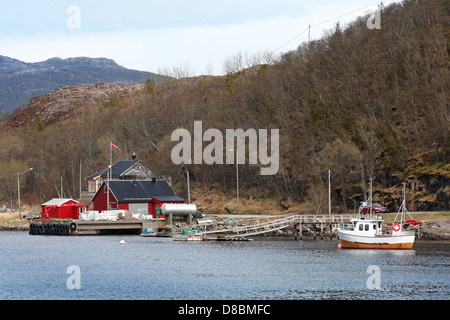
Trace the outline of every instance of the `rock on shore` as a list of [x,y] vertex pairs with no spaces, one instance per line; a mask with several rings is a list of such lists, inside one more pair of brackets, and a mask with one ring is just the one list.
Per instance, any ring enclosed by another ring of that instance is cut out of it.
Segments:
[[450,240],[450,219],[440,219],[436,220],[424,220],[421,225],[417,225],[411,228],[413,230],[417,230],[419,240]]

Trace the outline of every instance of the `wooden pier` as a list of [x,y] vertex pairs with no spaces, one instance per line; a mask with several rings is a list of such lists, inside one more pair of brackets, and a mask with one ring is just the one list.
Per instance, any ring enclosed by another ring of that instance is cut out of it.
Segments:
[[165,220],[147,220],[143,221],[139,220],[102,221],[87,221],[60,219],[54,219],[44,220],[42,219],[33,221],[30,225],[30,235],[44,235],[67,236],[71,236],[87,234],[96,234],[100,235],[117,234],[139,234],[144,231],[146,227],[151,226],[158,228],[162,228],[165,224]]
[[[206,240],[245,240],[252,236],[262,235],[289,228],[293,228],[295,239],[303,240],[303,226],[307,226],[312,232],[314,240],[318,237],[323,241],[325,232],[328,228],[330,240],[332,240],[333,234],[332,230],[339,224],[350,222],[352,215],[292,215],[288,216],[276,216],[266,222],[220,230],[204,231]],[[165,219],[159,220],[144,220],[94,221],[87,221],[60,219],[51,219],[47,220],[42,219],[34,220],[30,225],[30,235],[51,235],[62,236],[90,234],[104,235],[113,234],[140,234],[149,226],[163,229],[166,223]]]
[[325,228],[329,228],[329,234],[330,240],[332,240],[333,232],[332,234],[333,227],[343,223],[350,222],[352,215],[292,215],[280,218],[276,218],[266,222],[250,225],[236,227],[232,229],[205,231],[204,234],[208,240],[221,239],[227,239],[240,238],[261,235],[288,228],[294,228],[294,235],[295,239],[303,240],[303,226],[307,226],[314,229],[313,234],[314,240],[319,235],[321,240],[323,240]]

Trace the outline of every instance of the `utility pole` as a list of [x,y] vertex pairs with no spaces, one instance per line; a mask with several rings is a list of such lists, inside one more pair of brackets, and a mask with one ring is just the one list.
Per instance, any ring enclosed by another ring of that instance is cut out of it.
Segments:
[[189,205],[191,203],[190,192],[190,183],[189,172],[188,170],[186,171],[187,181],[188,197],[188,201]]
[[21,207],[20,190],[20,175],[28,172],[33,170],[33,168],[30,168],[26,171],[21,173],[17,173],[18,181],[18,186],[17,184],[18,190],[18,208],[19,220],[21,217]]
[[238,163],[238,158],[239,160],[238,153],[238,148],[236,145],[236,175],[237,191],[236,189],[237,197],[237,202],[239,205],[239,180]]
[[[237,203],[239,203],[239,179],[238,162],[238,158],[239,160],[238,153],[238,148],[236,145],[236,182],[237,186],[236,189],[236,193]],[[234,153],[234,149],[229,149],[229,151],[233,151]]]
[[329,204],[328,202],[329,210],[329,216],[331,216],[331,170],[328,170],[328,200]]
[[373,204],[372,197],[372,192],[373,178],[368,179],[370,180],[370,198],[369,196],[370,204],[370,219],[372,216],[372,202]]
[[310,43],[310,33],[311,27],[309,24],[308,31],[308,47]]
[[79,176],[79,198],[81,198],[82,188],[82,177],[81,179],[82,171],[82,160],[80,160]]

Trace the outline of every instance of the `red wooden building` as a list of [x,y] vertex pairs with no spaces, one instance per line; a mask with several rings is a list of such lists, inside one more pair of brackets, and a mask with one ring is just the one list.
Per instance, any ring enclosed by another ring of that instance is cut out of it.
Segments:
[[55,198],[41,205],[42,213],[42,218],[47,219],[79,219],[79,214],[87,210],[87,206],[84,204],[79,202],[72,199],[62,198]]
[[107,195],[108,189],[107,182],[104,182],[92,200],[93,204],[93,209],[101,212],[109,209],[113,209],[127,210],[134,214],[138,213],[145,214],[149,214],[155,217],[160,215],[158,209],[165,203],[178,204],[186,201],[175,194],[166,181],[153,179],[151,180],[111,180],[109,183],[109,207],[107,204]]

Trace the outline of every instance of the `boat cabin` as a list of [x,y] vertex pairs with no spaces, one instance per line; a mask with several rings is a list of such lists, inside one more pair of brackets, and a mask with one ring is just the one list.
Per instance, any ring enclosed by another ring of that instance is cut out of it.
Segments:
[[351,220],[351,228],[354,232],[355,234],[364,236],[365,235],[369,236],[380,235],[382,234],[382,221],[381,217],[377,217],[379,218],[368,218],[370,219],[361,218],[357,219],[355,218]]

